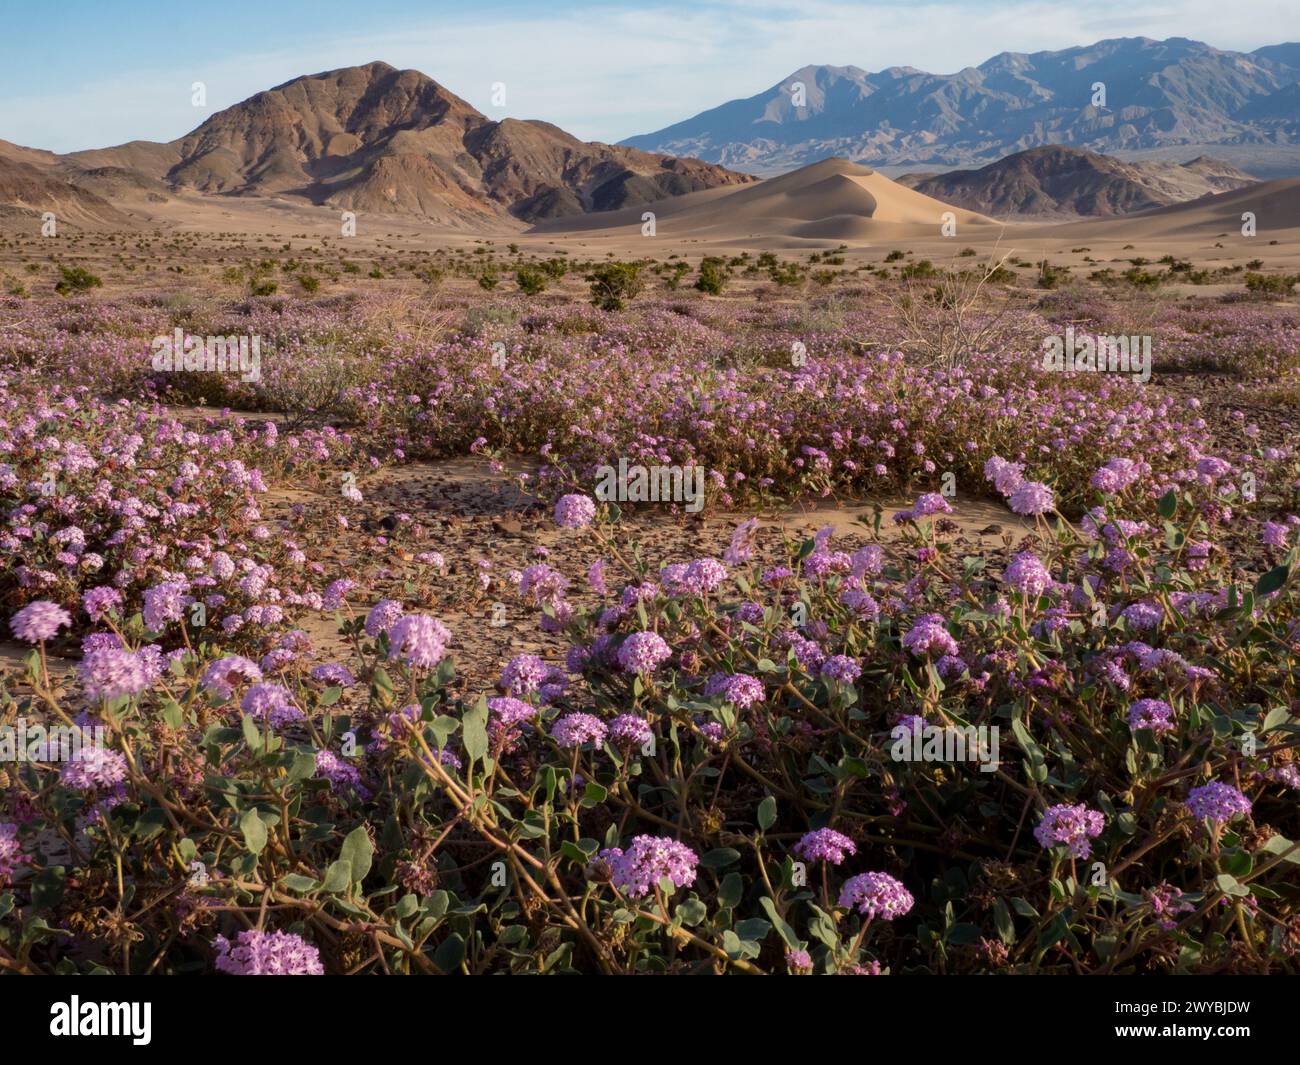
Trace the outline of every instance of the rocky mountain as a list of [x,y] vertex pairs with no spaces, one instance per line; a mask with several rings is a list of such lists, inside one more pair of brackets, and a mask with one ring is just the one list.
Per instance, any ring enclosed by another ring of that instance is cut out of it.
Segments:
[[[727,102],[669,127],[622,142],[631,147],[694,157],[764,175],[782,173],[831,155],[895,171],[978,167],[1031,147],[1058,144],[1128,157],[1161,154],[1178,147],[1182,158],[1208,153],[1264,177],[1300,172],[1299,44],[1278,44],[1242,54],[1187,39],[1121,38],[1058,51],[999,54],[978,66],[942,75],[902,66],[871,73],[856,67],[806,66],[754,97]],[[1095,84],[1105,85],[1105,99],[1094,104]]]
[[930,197],[998,218],[1108,216],[1193,200],[1208,194],[1232,190],[1254,184],[1256,179],[1228,164],[1203,155],[1184,164],[1165,161],[1128,162],[1084,150],[1059,146],[1049,146],[1024,150],[977,170],[958,170],[936,175],[903,175],[897,181]]
[[751,178],[708,163],[580,140],[543,121],[491,120],[424,74],[377,62],[294,79],[211,116],[190,134],[165,144],[140,141],[50,158],[67,180],[139,197],[183,190],[212,195],[288,197],[365,212],[415,215],[446,226],[472,228],[510,216],[525,222],[625,207],[692,191],[748,182]]
[[52,169],[54,156],[0,141],[0,216],[16,220],[23,219],[30,225],[40,225],[40,216],[52,211],[59,223],[69,223],[75,227],[131,227],[131,220],[106,199],[91,190],[66,180]]

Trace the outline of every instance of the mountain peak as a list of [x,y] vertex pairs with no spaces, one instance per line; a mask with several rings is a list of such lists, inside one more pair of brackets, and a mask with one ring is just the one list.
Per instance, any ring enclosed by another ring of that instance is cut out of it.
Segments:
[[[1035,145],[1057,144],[1106,153],[1190,156],[1206,149],[1266,176],[1300,172],[1299,45],[1273,45],[1246,55],[1187,38],[1115,37],[1064,50],[1029,53],[1006,51],[952,74],[933,74],[905,65],[870,73],[856,67],[808,66],[757,96],[724,103],[674,125],[622,142],[642,149],[688,155],[772,177],[833,154],[880,167],[939,170],[980,166]],[[806,107],[792,107],[788,88],[794,79],[807,83]]]
[[638,204],[701,189],[751,180],[714,165],[606,145],[585,143],[549,123],[510,119],[493,121],[424,73],[377,61],[301,76],[264,91],[212,115],[190,133],[167,144],[138,143],[70,155],[69,162],[84,171],[104,167],[124,168],[143,178],[204,194],[295,197],[340,208],[385,214],[413,214],[454,228],[477,228],[512,217],[523,221]]
[[1167,162],[1126,162],[1090,151],[1061,145],[1046,145],[1019,152],[977,170],[964,170],[900,180],[920,193],[984,214],[1003,217],[1100,216],[1123,214],[1195,199],[1207,194],[1233,190],[1255,183],[1251,177],[1217,161],[1199,158],[1187,164]]

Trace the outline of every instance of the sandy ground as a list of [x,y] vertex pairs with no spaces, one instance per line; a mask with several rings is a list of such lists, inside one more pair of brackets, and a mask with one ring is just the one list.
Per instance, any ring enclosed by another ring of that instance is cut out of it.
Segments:
[[[18,240],[0,251],[0,267],[55,253],[105,261],[127,254],[145,232],[195,243],[194,248],[150,248],[150,259],[205,258],[204,249],[239,246],[250,255],[317,248],[367,262],[384,255],[442,250],[453,252],[513,243],[532,254],[544,256],[562,250],[577,257],[660,258],[771,251],[789,255],[832,249],[845,257],[845,268],[878,263],[894,249],[944,265],[970,247],[983,259],[1017,256],[1069,266],[1080,272],[1141,257],[1153,263],[1168,253],[1202,267],[1241,265],[1259,258],[1267,269],[1300,270],[1300,177],[1270,182],[1184,204],[1114,218],[1050,223],[1000,222],[944,204],[894,182],[879,173],[843,160],[828,160],[754,185],[703,191],[624,210],[553,221],[532,228],[507,221],[491,233],[440,229],[411,216],[360,214],[355,237],[340,237],[340,210],[291,199],[175,194],[160,203],[122,203],[140,226],[139,234],[97,234],[70,229],[61,237],[41,239],[38,220],[0,219],[0,234]],[[1241,233],[1246,213],[1254,217],[1255,235]],[[645,213],[655,214],[654,235],[646,234]],[[943,228],[947,211],[956,230]]]
[[[586,534],[557,528],[546,510],[521,491],[513,477],[534,467],[519,459],[496,473],[485,458],[469,457],[382,468],[361,481],[363,517],[344,532],[334,523],[335,499],[311,490],[276,485],[262,500],[268,519],[291,518],[295,505],[307,513],[308,525],[294,534],[310,556],[326,565],[326,580],[348,575],[370,590],[372,598],[353,606],[362,613],[381,597],[401,598],[410,609],[431,611],[448,625],[454,637],[450,648],[461,677],[479,686],[488,682],[515,653],[532,652],[559,658],[567,644],[539,630],[539,613],[520,602],[504,579],[508,572],[544,560],[562,571],[572,582],[570,598],[582,608],[597,604],[583,577],[598,551]],[[625,508],[618,535],[621,545],[634,538],[653,572],[663,565],[707,555],[720,556],[734,529],[749,513],[671,514],[661,507]],[[825,526],[833,528],[836,547],[848,551],[876,539],[870,527],[878,504],[830,499],[760,514],[759,555],[767,565],[787,561],[790,550]],[[957,526],[951,537],[966,553],[992,555],[1011,549],[1029,527],[1003,506],[986,501],[955,499],[950,520]],[[337,631],[333,615],[307,614],[296,623],[309,633],[319,655],[346,659],[351,649]],[[414,556],[427,550],[443,553],[449,568],[425,595],[410,597],[405,583],[415,569]],[[912,501],[881,502],[880,541],[889,553],[901,550],[901,532],[890,518]],[[49,650],[48,661],[52,675],[66,679],[75,666],[77,647],[72,641]],[[27,646],[0,640],[0,676],[22,672]],[[476,562],[489,560],[495,584],[487,593],[478,586]],[[608,582],[615,593],[625,580],[611,563]],[[504,624],[494,625],[493,603],[504,604]],[[384,519],[397,519],[399,531],[385,536]],[[410,515],[410,523],[401,524],[398,515]]]

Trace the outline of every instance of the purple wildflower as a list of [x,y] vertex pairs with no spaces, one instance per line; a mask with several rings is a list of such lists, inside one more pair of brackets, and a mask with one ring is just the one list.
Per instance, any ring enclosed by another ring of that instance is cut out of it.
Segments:
[[216,951],[215,967],[222,972],[234,975],[325,975],[318,950],[296,934],[278,931],[272,932],[245,930],[238,934],[235,947],[224,936],[218,935],[213,944]]
[[877,872],[867,872],[850,878],[842,887],[838,902],[839,907],[854,909],[871,920],[878,917],[888,921],[904,915],[914,906],[914,898],[902,883],[887,873]]
[[1048,808],[1033,834],[1044,850],[1060,843],[1068,847],[1073,857],[1087,859],[1091,853],[1091,839],[1097,837],[1104,830],[1104,816],[1099,812],[1088,809],[1084,804],[1059,804]]
[[1208,820],[1215,823],[1221,823],[1230,821],[1241,815],[1249,815],[1252,808],[1251,802],[1243,793],[1233,786],[1217,781],[1212,781],[1204,785],[1190,790],[1185,804],[1188,810],[1199,820]]
[[29,643],[39,643],[53,638],[60,627],[72,627],[72,618],[68,612],[54,603],[46,600],[37,600],[17,611],[10,620],[10,627],[17,638]]
[[671,650],[665,641],[655,632],[637,632],[628,636],[619,647],[617,654],[618,663],[623,670],[630,673],[649,674],[671,657]]
[[604,742],[607,731],[605,724],[598,718],[590,714],[579,712],[566,714],[552,725],[551,734],[559,746],[566,748],[577,748],[586,743],[600,744]]
[[807,861],[822,861],[834,865],[839,865],[849,856],[856,854],[856,845],[850,838],[839,832],[829,828],[822,828],[807,833],[795,844],[794,852]]
[[626,851],[620,848],[609,848],[601,851],[599,857],[609,868],[613,884],[630,897],[639,898],[646,895],[666,877],[678,888],[688,887],[695,882],[698,857],[690,848],[678,841],[667,838],[642,835],[634,837]]
[[580,494],[569,494],[561,497],[556,504],[554,514],[555,523],[563,528],[579,529],[590,525],[596,514],[596,504],[590,497]]

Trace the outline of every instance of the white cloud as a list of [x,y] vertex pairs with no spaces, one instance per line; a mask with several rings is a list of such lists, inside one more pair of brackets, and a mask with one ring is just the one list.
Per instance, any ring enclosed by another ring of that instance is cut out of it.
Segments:
[[[388,30],[297,41],[292,51],[222,57],[165,70],[154,68],[99,80],[58,93],[7,98],[0,119],[0,137],[63,151],[141,138],[170,140],[196,126],[208,113],[301,74],[378,59],[424,71],[492,117],[544,118],[585,139],[613,140],[658,128],[734,98],[756,94],[807,63],[853,64],[870,70],[903,64],[943,73],[981,62],[997,52],[1059,49],[1110,36],[1192,37],[1220,47],[1247,49],[1300,37],[1300,9],[1293,0],[1241,0],[1226,20],[1221,0],[1181,0],[1141,11],[1116,0],[1078,5],[1030,2],[995,5],[964,3],[852,3],[845,0],[721,0],[680,8],[653,1],[635,9],[587,7],[525,15],[505,21],[483,15],[445,13]],[[211,107],[205,111],[190,106],[190,84],[204,79]],[[507,108],[491,108],[491,84],[506,83]],[[101,68],[115,65],[116,57],[104,56]]]

